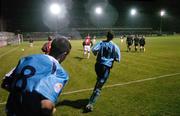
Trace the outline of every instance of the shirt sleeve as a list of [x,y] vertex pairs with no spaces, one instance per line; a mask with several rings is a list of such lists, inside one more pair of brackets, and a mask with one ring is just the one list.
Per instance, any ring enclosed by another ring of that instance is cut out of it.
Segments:
[[116,44],[115,46],[115,61],[121,62],[120,61],[121,56],[120,49]]
[[36,85],[35,91],[39,93],[54,103],[56,103],[58,98],[58,97],[62,91],[63,88],[68,80],[66,78],[58,77],[55,75],[51,75],[46,77],[45,77],[41,79],[37,86]]
[[99,42],[93,46],[91,50],[92,50],[93,54],[96,56],[100,48],[100,43],[102,42]]

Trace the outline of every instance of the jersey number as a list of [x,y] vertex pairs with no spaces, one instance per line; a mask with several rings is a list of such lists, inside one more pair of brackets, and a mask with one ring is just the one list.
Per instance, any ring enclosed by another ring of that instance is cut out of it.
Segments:
[[[29,78],[33,76],[35,74],[36,70],[34,67],[28,65],[24,67],[22,68],[24,69],[22,69],[19,77],[17,81],[20,80],[22,80],[22,84],[21,88],[23,91],[26,87],[27,83],[27,78]],[[25,74],[25,71],[28,71],[28,74]]]

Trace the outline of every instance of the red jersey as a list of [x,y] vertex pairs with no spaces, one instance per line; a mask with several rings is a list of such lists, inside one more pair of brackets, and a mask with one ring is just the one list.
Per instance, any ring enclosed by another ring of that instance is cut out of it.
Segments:
[[49,41],[43,45],[42,50],[44,52],[46,53],[44,54],[49,54],[51,47],[51,41]]
[[90,36],[86,36],[85,41],[85,45],[90,45],[91,43],[91,42],[90,38],[91,40]]

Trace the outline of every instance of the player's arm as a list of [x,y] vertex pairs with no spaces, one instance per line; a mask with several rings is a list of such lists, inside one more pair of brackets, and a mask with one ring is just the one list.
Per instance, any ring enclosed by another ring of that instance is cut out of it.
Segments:
[[1,83],[1,88],[6,89],[4,90],[10,91],[11,89],[12,83],[13,83],[15,79],[14,74],[15,76],[16,67],[13,68],[13,69],[6,74],[5,73],[5,77],[3,77],[2,84]]
[[56,109],[54,103],[47,99],[45,99],[41,101],[41,115],[44,116],[51,116],[55,113]]
[[92,50],[93,54],[96,56],[100,48],[100,43],[102,42],[99,42],[93,46],[91,50]]
[[115,47],[115,61],[120,62],[121,55],[120,50],[120,49],[116,44]]

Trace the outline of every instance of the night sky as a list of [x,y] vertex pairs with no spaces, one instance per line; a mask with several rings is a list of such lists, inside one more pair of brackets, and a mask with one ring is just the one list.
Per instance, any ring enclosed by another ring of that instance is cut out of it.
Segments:
[[[89,11],[91,7],[99,3],[108,2],[109,6],[111,6],[111,10],[106,12],[106,17],[102,18],[100,22],[107,19],[110,20],[112,19],[113,23],[112,22],[105,25],[102,24],[101,27],[105,27],[136,28],[153,28],[153,30],[159,30],[160,24],[160,18],[159,13],[162,8],[166,11],[166,16],[162,18],[162,25],[163,31],[180,32],[180,0],[1,0],[1,31],[13,31],[19,30],[23,32],[27,32],[34,31],[32,32],[41,31],[52,31],[52,27],[50,28],[47,26],[46,21],[50,16],[45,13],[49,9],[48,4],[53,1],[65,2],[67,9],[67,17],[60,20],[68,21],[66,25],[64,25],[61,29],[67,28],[90,27],[97,27],[96,21],[92,20],[92,17]],[[138,13],[134,18],[129,15],[129,10],[132,8],[136,8]],[[64,24],[64,22],[60,22],[59,25]]]

